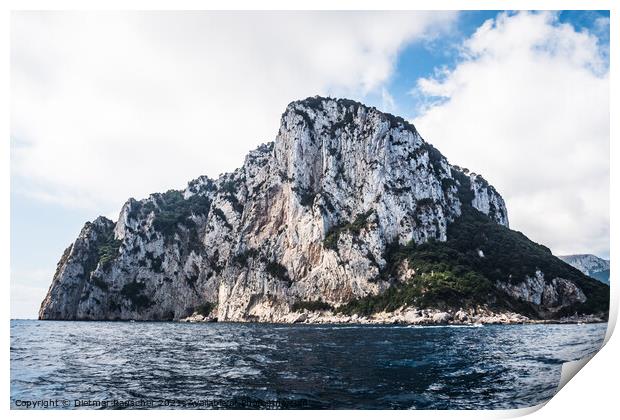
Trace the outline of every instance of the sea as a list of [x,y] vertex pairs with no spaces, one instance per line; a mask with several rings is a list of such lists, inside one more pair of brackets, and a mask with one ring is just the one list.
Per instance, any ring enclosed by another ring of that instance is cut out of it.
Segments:
[[595,352],[602,346],[607,324],[561,324],[460,326],[333,325],[232,323],[115,322],[12,320],[10,325],[11,409],[505,409],[530,407],[546,401],[556,393],[563,362],[578,360]]

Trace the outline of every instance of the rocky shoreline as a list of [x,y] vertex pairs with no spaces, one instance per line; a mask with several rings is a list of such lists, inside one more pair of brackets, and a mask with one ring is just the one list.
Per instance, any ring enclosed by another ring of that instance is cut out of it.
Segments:
[[[510,312],[498,313],[487,310],[460,310],[455,312],[426,309],[417,309],[407,308],[388,313],[384,312],[373,314],[369,316],[360,316],[356,314],[351,316],[330,311],[310,311],[292,312],[285,314],[266,317],[257,317],[236,321],[240,322],[278,323],[291,324],[381,324],[424,325],[486,325],[509,324],[578,324],[607,322],[603,318],[592,315],[579,316],[577,315],[555,319],[532,319],[520,314]],[[179,322],[200,323],[217,322],[217,319],[213,313],[206,316],[195,313],[190,316],[179,320]]]

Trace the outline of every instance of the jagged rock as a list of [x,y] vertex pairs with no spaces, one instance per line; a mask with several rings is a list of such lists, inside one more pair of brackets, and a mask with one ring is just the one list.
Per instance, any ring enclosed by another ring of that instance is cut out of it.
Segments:
[[543,273],[539,269],[533,277],[527,277],[523,282],[515,283],[498,282],[497,287],[505,291],[510,295],[526,302],[549,307],[567,306],[576,303],[583,303],[587,300],[585,294],[571,281],[561,278],[554,278],[550,281],[546,281]]
[[422,318],[419,313],[420,312],[414,311],[408,311],[403,313],[402,318],[402,319],[404,323],[413,324],[419,323],[421,318]]
[[204,322],[217,322],[217,318],[211,314],[205,316],[201,314],[193,313],[193,314],[185,318],[180,319],[181,322],[189,322],[194,323],[199,322],[197,323]]
[[470,317],[469,316],[465,311],[461,310],[460,310],[456,312],[454,316],[454,320],[460,322],[466,322],[468,321]]
[[446,312],[441,312],[434,314],[432,317],[433,322],[441,324],[446,323],[452,319],[452,315]]
[[[384,254],[392,244],[421,244],[431,240],[446,241],[448,225],[463,214],[463,209],[476,209],[498,225],[509,226],[504,199],[481,176],[452,165],[405,120],[352,101],[316,97],[291,103],[285,110],[275,142],[264,144],[248,154],[242,167],[215,180],[202,176],[190,182],[185,190],[154,194],[143,200],[130,199],[123,205],[116,223],[101,217],[85,225],[77,240],[64,252],[39,313],[39,319],[73,319],[198,320],[193,315],[201,304],[217,307],[209,318],[225,321],[296,322],[397,322],[418,323],[449,322],[449,317],[431,311],[398,313],[380,318],[362,318],[329,312],[298,315],[292,309],[297,301],[320,301],[333,307],[387,290],[392,284],[408,282],[418,273],[406,263],[391,268]],[[497,288],[508,295],[538,305],[564,305],[583,302],[586,296],[574,283],[562,278],[547,279],[537,274],[520,282],[498,282]]]
[[293,317],[292,323],[300,323],[305,321],[309,318],[308,317],[307,313],[300,313],[302,314],[298,314],[294,319]]

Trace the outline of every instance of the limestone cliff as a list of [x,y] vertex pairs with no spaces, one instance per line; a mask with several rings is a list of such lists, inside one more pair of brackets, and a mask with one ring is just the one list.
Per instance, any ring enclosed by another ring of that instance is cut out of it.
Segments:
[[[185,190],[154,194],[143,200],[128,199],[116,223],[101,217],[85,226],[76,241],[64,253],[38,316],[42,319],[122,319],[153,320],[180,319],[206,303],[221,320],[281,320],[301,302],[319,302],[335,307],[369,296],[378,296],[415,276],[416,266],[400,262],[396,267],[387,255],[392,247],[447,241],[449,226],[469,208],[508,230],[508,216],[502,196],[480,176],[451,165],[440,152],[424,140],[409,122],[353,101],[315,97],[291,103],[282,115],[280,128],[274,142],[262,145],[248,154],[242,167],[215,180],[203,176],[190,182]],[[557,309],[587,300],[586,294],[572,280],[548,278],[533,271],[530,277],[538,279],[521,286],[502,278],[495,290],[510,299],[522,299],[533,287],[538,308],[544,311],[543,301]]]

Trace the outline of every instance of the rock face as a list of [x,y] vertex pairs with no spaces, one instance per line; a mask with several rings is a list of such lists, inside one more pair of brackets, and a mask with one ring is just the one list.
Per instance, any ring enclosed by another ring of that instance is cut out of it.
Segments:
[[[336,307],[355,299],[383,293],[391,286],[415,276],[415,267],[401,265],[392,269],[385,257],[390,244],[421,244],[431,240],[446,241],[449,224],[459,217],[465,207],[475,209],[500,225],[508,227],[508,216],[502,196],[480,176],[453,166],[406,121],[352,101],[316,97],[291,103],[282,115],[280,129],[274,142],[262,145],[248,154],[242,167],[215,180],[203,176],[190,182],[185,190],[154,194],[143,200],[127,200],[116,223],[101,217],[85,226],[77,239],[64,253],[38,316],[42,319],[97,319],[175,320],[190,316],[200,304],[216,304],[217,320],[262,321],[299,318],[299,314],[291,317],[296,302],[319,301]],[[537,274],[520,284],[500,285],[496,289],[537,305],[560,306],[588,299],[581,289],[569,280],[539,278]]]
[[92,288],[90,284],[98,284],[93,272],[98,266],[100,257],[97,251],[102,243],[108,242],[115,224],[102,216],[91,222],[87,222],[74,243],[65,250],[58,264],[53,283],[49,290],[47,295],[42,303],[40,317],[47,319],[67,319],[67,307],[71,309],[76,315],[88,311],[89,302],[83,299],[84,290],[91,290],[93,302],[104,298],[105,290],[103,283],[99,283],[99,287]]
[[583,291],[572,282],[562,278],[554,278],[549,281],[545,280],[544,273],[538,270],[534,276],[525,278],[522,282],[516,283],[510,283],[506,282],[498,283],[497,287],[508,293],[508,294],[521,300],[535,305],[552,308],[557,308],[570,305],[574,303],[585,303],[587,299]]
[[610,261],[603,259],[591,254],[579,254],[573,255],[559,256],[559,258],[587,275],[609,285],[610,267]]

